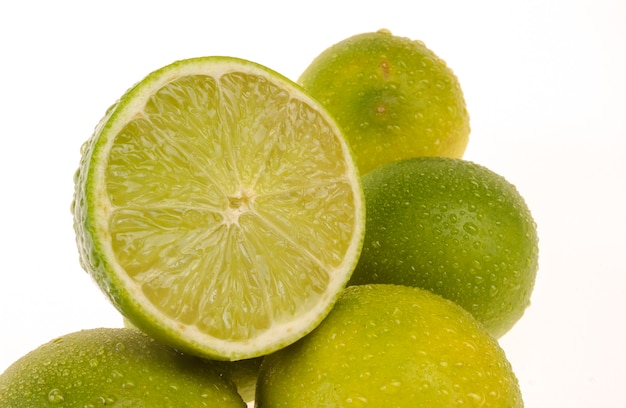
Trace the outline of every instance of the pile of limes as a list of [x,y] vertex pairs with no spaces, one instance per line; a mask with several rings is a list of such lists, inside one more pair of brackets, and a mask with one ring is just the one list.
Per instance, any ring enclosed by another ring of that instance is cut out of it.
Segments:
[[247,403],[260,407],[451,407],[455,406],[518,407],[524,406],[515,374],[497,340],[515,324],[528,306],[538,266],[537,229],[525,202],[513,185],[487,168],[462,159],[470,134],[469,117],[458,79],[447,65],[422,43],[381,31],[354,36],[332,46],[314,60],[296,83],[262,65],[232,57],[204,57],[178,61],[153,72],[130,89],[108,111],[82,149],[72,209],[81,264],[124,317],[126,329],[88,329],[60,337],[22,357],[0,376],[0,405],[9,407],[78,406],[242,407]]

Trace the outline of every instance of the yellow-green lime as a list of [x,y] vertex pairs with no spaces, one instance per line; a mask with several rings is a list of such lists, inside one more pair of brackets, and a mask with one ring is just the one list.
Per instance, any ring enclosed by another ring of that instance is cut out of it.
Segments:
[[364,232],[364,202],[358,174],[347,144],[333,118],[299,86],[265,66],[231,57],[203,57],[178,61],[157,70],[128,90],[104,117],[82,149],[82,159],[75,179],[74,222],[81,262],[113,303],[133,325],[168,345],[188,353],[221,360],[237,360],[257,357],[290,344],[312,330],[328,313],[357,263]]
[[514,408],[524,406],[517,379],[505,354],[498,344],[469,313],[454,303],[421,288],[398,285],[365,285],[347,288],[328,317],[310,334],[288,347],[266,357],[261,366],[255,402],[257,408],[327,407],[342,408],[361,407],[428,408],[475,407]]
[[341,127],[353,150],[360,172],[364,174],[383,164],[411,157],[431,156],[462,157],[467,146],[470,130],[469,118],[463,93],[457,77],[447,64],[422,42],[391,34],[388,30],[358,34],[336,43],[317,56],[297,80],[332,113]]
[[461,305],[475,316],[493,336],[499,337],[509,330],[521,317],[529,304],[538,266],[538,239],[535,221],[525,201],[515,186],[499,175],[483,166],[461,159],[427,157],[411,159],[394,163],[379,168],[363,176],[363,186],[368,210],[366,235],[362,255],[349,284],[391,283],[415,286],[430,290]]
[[[254,396],[259,370],[263,357],[257,357],[249,359],[229,361],[215,360],[204,360],[210,365],[223,377],[227,379],[236,386],[237,391],[245,402],[249,402],[254,400]],[[124,318],[123,323],[126,328],[138,330],[128,319]]]
[[165,408],[202,407],[240,408],[246,406],[233,385],[224,379],[200,359],[183,355],[136,330],[100,328],[74,332],[55,339],[30,352],[12,364],[0,377],[0,406],[10,408],[57,407],[161,407]]

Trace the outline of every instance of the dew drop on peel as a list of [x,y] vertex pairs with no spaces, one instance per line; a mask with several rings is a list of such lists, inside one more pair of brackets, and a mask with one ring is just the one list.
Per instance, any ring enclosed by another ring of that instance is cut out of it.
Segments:
[[54,388],[49,391],[48,396],[48,400],[51,404],[55,405],[60,404],[64,402],[64,397],[62,393],[59,389],[55,388]]

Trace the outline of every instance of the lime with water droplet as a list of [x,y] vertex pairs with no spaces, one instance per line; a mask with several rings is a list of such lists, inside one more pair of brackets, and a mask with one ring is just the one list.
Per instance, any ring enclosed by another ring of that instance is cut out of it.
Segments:
[[334,44],[317,56],[301,75],[298,82],[327,108],[338,122],[353,150],[359,170],[364,174],[383,164],[412,157],[431,156],[462,157],[467,145],[470,131],[469,116],[458,78],[446,63],[422,42],[394,35],[388,30],[382,29],[375,32],[358,34]]
[[479,322],[459,306],[429,291],[401,285],[361,285],[347,288],[329,315],[313,332],[294,344],[266,357],[261,365],[255,402],[257,408],[328,407],[343,408],[362,406],[377,407],[415,407],[444,408],[473,406],[514,408],[524,406],[517,380],[504,352]]
[[0,407],[27,408],[50,406],[82,407],[110,405],[119,406],[183,408],[205,406],[227,408],[241,408],[246,406],[232,383],[228,382],[202,360],[184,355],[157,342],[139,331],[131,329],[110,329],[102,328],[81,331],[65,335],[43,345],[27,354],[12,364],[0,377]]
[[411,159],[383,166],[363,176],[363,187],[366,199],[366,233],[362,254],[349,284],[391,283],[415,286],[430,290],[463,306],[482,322],[492,335],[499,337],[509,330],[521,317],[529,304],[538,266],[538,239],[535,222],[523,198],[514,186],[503,177],[484,167],[466,160],[430,157]]

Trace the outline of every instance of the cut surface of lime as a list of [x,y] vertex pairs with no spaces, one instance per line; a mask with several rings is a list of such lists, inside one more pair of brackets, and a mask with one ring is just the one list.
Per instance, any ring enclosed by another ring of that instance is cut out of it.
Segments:
[[314,328],[328,312],[352,273],[360,252],[364,229],[364,202],[356,168],[345,141],[332,118],[296,84],[271,70],[253,62],[227,57],[202,57],[175,62],[154,72],[129,90],[106,114],[82,150],[82,160],[75,179],[74,222],[82,264],[116,306],[134,325],[171,345],[194,354],[219,359],[241,359],[266,354],[300,338]]

